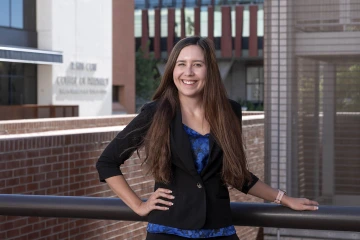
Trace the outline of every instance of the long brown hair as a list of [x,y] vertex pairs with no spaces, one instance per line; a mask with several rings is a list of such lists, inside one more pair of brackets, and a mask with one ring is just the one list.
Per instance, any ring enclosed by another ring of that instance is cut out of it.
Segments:
[[191,45],[196,45],[203,49],[204,56],[207,69],[207,74],[202,97],[205,113],[205,118],[209,122],[211,133],[223,151],[223,159],[222,178],[225,183],[236,188],[241,188],[245,180],[250,180],[250,174],[247,168],[245,152],[243,147],[241,122],[235,114],[227,97],[226,91],[222,82],[218,66],[216,60],[214,45],[209,39],[197,37],[189,37],[179,41],[174,47],[169,56],[162,79],[158,88],[153,97],[153,101],[157,101],[157,108],[150,127],[144,141],[146,156],[144,163],[148,166],[150,172],[158,182],[170,183],[172,170],[171,171],[170,128],[170,124],[175,115],[176,108],[180,107],[178,92],[173,80],[173,71],[179,54],[184,47]]

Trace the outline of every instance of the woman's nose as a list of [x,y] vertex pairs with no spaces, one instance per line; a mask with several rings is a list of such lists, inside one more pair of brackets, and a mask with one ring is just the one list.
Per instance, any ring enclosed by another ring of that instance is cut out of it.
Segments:
[[185,71],[185,75],[188,76],[192,76],[194,74],[193,71],[192,66],[187,66],[189,67],[186,67]]

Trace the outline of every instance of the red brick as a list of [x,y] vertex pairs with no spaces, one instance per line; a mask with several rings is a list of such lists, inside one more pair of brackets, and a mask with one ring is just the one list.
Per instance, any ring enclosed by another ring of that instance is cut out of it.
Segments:
[[44,164],[46,165],[39,166],[39,169],[41,173],[48,172],[52,170],[52,165],[50,164]]
[[24,177],[20,177],[20,184],[25,184],[31,182],[32,182],[33,176],[22,176]]
[[40,172],[42,173],[34,175],[33,177],[33,181],[36,182],[46,180],[46,174],[43,172],[46,172],[44,168],[43,170],[41,166],[40,167]]
[[39,189],[39,184],[37,183],[30,183],[32,184],[28,184],[26,187],[27,191],[34,191]]
[[39,150],[39,155],[42,156],[51,156],[52,151],[50,150],[52,149],[43,149]]
[[28,167],[33,166],[33,159],[24,159],[20,161],[21,168],[22,167]]
[[[0,154],[0,160],[3,161],[10,161],[14,160],[14,156],[13,153],[3,153],[5,154]],[[5,151],[7,151],[6,149]]]
[[16,185],[18,185],[20,182],[19,178],[11,178],[13,179],[6,180],[6,186],[8,187]]
[[23,185],[19,185],[21,186],[15,186],[13,189],[13,194],[20,194],[25,192],[26,191],[26,187]]
[[52,170],[54,171],[58,171],[62,169],[63,169],[63,163],[56,163],[52,164]]
[[46,157],[46,163],[49,164],[54,163],[58,161],[57,156],[48,156],[50,157]]
[[38,239],[40,235],[38,231],[34,232],[33,232],[28,235],[28,239]]
[[59,155],[63,154],[63,148],[61,147],[59,148],[52,148],[51,150],[51,154],[54,155]]
[[5,170],[7,171],[0,171],[0,179],[6,179],[11,178],[15,175],[16,177],[15,173],[16,169],[15,171],[9,170]]
[[33,164],[36,165],[42,165],[46,164],[46,158],[37,158],[33,160]]
[[13,188],[11,187],[7,188],[0,189],[0,194],[13,194]]
[[22,235],[25,234],[31,233],[33,229],[33,226],[31,225],[30,225],[20,228],[20,232]]
[[48,172],[50,173],[46,173],[46,179],[48,180],[53,179],[58,177],[56,172]]
[[39,156],[39,151],[38,150],[34,150],[32,151],[27,151],[27,158],[35,158]]
[[52,234],[52,229],[50,228],[46,229],[40,228],[42,229],[44,229],[40,231],[40,236],[42,237],[47,236],[51,234]]
[[20,229],[14,229],[6,232],[8,233],[6,235],[8,239],[16,237],[20,235]]
[[39,173],[39,167],[28,167],[26,170],[27,174],[30,175]]
[[7,169],[12,169],[21,167],[20,166],[20,161],[16,160],[11,160],[13,161],[7,161],[6,166]]

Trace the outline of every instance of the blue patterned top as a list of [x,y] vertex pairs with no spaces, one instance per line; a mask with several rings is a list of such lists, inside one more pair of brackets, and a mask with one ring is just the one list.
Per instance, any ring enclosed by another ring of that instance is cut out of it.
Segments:
[[[160,225],[158,224],[148,223],[147,230],[150,233],[159,233],[176,235],[187,238],[211,238],[215,237],[228,236],[232,235],[236,233],[234,226],[230,226],[218,229],[204,229],[192,230],[180,229],[172,227]],[[193,154],[195,161],[195,165],[196,169],[199,174],[207,164],[209,155],[209,134],[202,135],[194,130],[183,124],[184,129],[188,135],[190,140]]]

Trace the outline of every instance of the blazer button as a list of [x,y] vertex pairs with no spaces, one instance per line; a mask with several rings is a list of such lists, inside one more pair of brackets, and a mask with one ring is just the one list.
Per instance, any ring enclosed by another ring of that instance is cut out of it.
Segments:
[[202,185],[199,183],[197,183],[197,187],[200,188],[202,188]]

